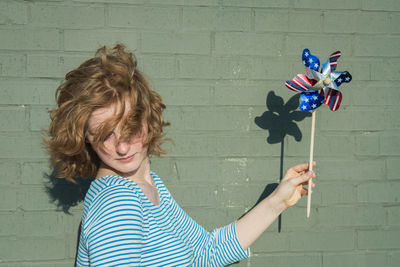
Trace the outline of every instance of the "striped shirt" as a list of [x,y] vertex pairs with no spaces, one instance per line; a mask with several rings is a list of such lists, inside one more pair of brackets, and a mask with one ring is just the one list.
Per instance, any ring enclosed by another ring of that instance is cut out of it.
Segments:
[[155,205],[147,198],[138,185],[131,180],[120,176],[106,176],[93,181],[85,197],[81,231],[77,259],[77,266],[223,266],[233,263],[250,256],[250,249],[243,250],[237,239],[234,222],[224,227],[208,232],[185,213],[174,200],[162,181],[155,173],[151,171],[151,176],[154,181],[160,197],[160,205]]

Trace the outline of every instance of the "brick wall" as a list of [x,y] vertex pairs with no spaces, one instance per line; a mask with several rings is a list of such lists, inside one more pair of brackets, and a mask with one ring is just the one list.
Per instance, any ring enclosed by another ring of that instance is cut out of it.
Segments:
[[71,208],[71,216],[58,210],[44,190],[44,172],[48,171],[47,156],[41,145],[41,130],[49,125],[47,109],[54,106],[54,92],[66,72],[91,56],[100,45],[112,45],[118,41],[124,43],[137,54],[140,68],[150,77],[153,86],[162,96],[167,106],[165,117],[172,125],[166,130],[177,145],[166,145],[171,154],[164,159],[152,159],[152,166],[164,180],[176,199],[188,213],[209,230],[232,222],[253,206],[267,185],[279,181],[281,162],[285,169],[293,164],[308,161],[310,117],[297,123],[304,137],[299,143],[291,136],[285,136],[283,150],[280,143],[271,144],[266,141],[269,133],[255,124],[255,119],[267,111],[266,102],[267,94],[272,90],[286,102],[294,94],[285,88],[284,81],[304,72],[300,59],[302,49],[307,47],[324,61],[332,51],[341,50],[343,55],[338,64],[338,71],[349,70],[353,76],[353,82],[342,86],[343,100],[341,108],[335,114],[322,106],[317,113],[315,158],[318,177],[312,205],[311,218],[306,219],[306,199],[283,214],[280,234],[276,221],[252,247],[253,256],[236,266],[369,266],[392,267],[400,265],[400,175],[397,168],[400,164],[400,109],[397,105],[400,99],[400,0],[341,0],[337,1],[283,0],[44,0],[18,1],[2,0],[0,4],[0,145],[0,267],[73,266],[82,203]]

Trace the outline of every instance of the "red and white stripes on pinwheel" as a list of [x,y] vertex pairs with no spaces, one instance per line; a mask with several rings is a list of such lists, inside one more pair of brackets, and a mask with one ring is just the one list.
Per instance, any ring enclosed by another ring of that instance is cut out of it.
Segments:
[[304,92],[309,90],[313,85],[312,81],[306,76],[303,74],[298,74],[290,81],[286,81],[285,83],[286,87],[296,92]]

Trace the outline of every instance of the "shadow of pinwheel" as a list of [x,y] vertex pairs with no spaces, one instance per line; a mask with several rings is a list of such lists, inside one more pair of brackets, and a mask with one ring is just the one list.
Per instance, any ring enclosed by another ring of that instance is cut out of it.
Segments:
[[[280,168],[280,181],[283,176],[284,143],[286,135],[293,136],[298,143],[302,138],[302,134],[299,128],[295,122],[301,121],[307,117],[311,116],[311,112],[304,112],[296,110],[299,104],[299,94],[292,97],[285,103],[282,97],[275,95],[274,91],[270,91],[267,96],[266,102],[267,110],[260,116],[255,118],[255,124],[261,128],[269,131],[269,135],[266,140],[270,144],[274,144],[281,143]],[[277,185],[278,184],[270,184],[266,186],[256,205],[274,191]],[[278,225],[278,231],[281,231],[282,216],[279,216]]]

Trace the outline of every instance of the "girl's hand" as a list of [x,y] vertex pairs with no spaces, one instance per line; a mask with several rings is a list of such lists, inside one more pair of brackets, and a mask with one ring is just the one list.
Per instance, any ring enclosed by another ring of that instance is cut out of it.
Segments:
[[[308,171],[309,167],[309,163],[304,163],[292,167],[287,170],[281,182],[274,192],[275,197],[279,199],[283,203],[286,208],[290,207],[294,205],[298,202],[302,195],[308,194],[308,190],[302,186],[309,184],[308,183],[308,179],[315,178],[315,173],[311,171]],[[315,187],[314,183],[312,183],[312,187]],[[313,162],[313,166],[316,164]]]

